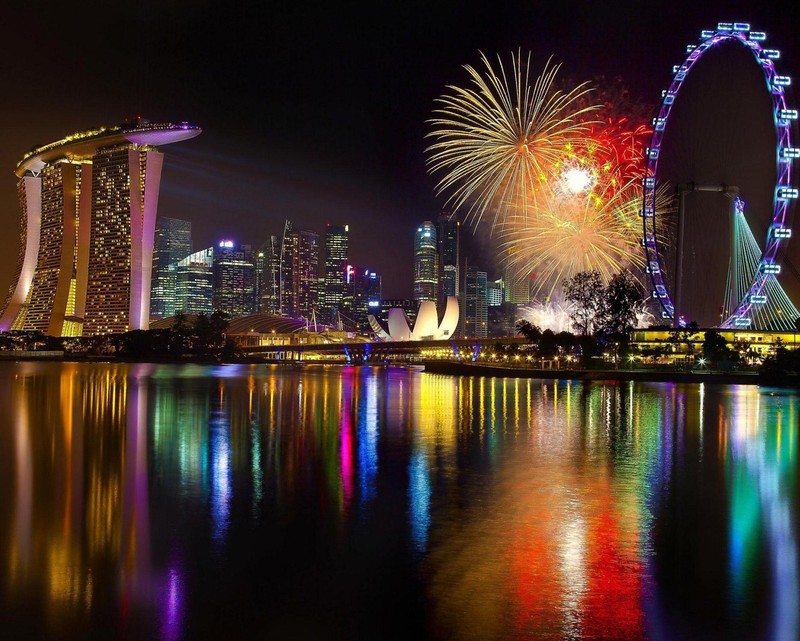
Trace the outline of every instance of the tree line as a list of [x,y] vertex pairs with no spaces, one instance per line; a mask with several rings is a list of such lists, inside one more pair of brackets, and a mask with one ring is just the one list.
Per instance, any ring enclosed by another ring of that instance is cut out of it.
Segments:
[[237,355],[236,346],[232,339],[225,337],[229,326],[228,315],[223,312],[216,311],[209,315],[199,314],[190,320],[185,314],[177,313],[173,327],[162,329],[134,330],[128,332],[87,337],[56,337],[48,336],[39,331],[12,331],[0,333],[0,350],[61,351],[71,355],[112,356],[128,359],[151,358],[173,358],[194,357],[218,359],[230,359]]
[[[517,321],[517,332],[531,341],[538,356],[545,357],[555,354],[573,354],[579,358],[583,366],[590,366],[593,357],[599,354],[613,352],[615,363],[632,353],[630,338],[647,303],[643,288],[637,279],[627,270],[613,276],[608,283],[604,283],[599,271],[591,270],[578,273],[562,282],[564,298],[568,305],[571,325],[575,333],[563,332],[556,334],[549,330],[544,330],[526,320]],[[778,338],[770,354],[763,356],[749,341],[738,339],[729,343],[718,329],[701,330],[695,321],[683,327],[671,329],[665,345],[647,347],[637,352],[639,356],[655,360],[669,353],[682,353],[692,360],[692,364],[727,370],[742,366],[757,367],[762,374],[776,377],[800,374],[800,350],[790,349]],[[800,318],[795,325],[800,332]]]

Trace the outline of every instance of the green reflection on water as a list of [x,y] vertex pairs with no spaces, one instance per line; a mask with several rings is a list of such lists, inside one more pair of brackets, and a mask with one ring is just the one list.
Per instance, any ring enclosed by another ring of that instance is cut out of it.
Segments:
[[798,564],[794,513],[797,505],[797,399],[793,396],[780,397],[773,392],[766,394],[747,388],[737,388],[726,404],[728,443],[726,458],[728,487],[731,499],[730,520],[730,562],[732,605],[737,615],[757,608],[761,596],[756,584],[759,571],[769,573],[772,593],[770,631],[773,639],[793,638],[797,637],[800,600],[798,588]]

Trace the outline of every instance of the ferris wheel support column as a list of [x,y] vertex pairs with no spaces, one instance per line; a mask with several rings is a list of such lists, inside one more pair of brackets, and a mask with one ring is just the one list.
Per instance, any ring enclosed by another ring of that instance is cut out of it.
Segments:
[[673,323],[673,327],[678,328],[680,324],[682,305],[683,267],[684,233],[685,199],[687,193],[693,189],[694,185],[692,182],[686,185],[678,185],[676,189],[679,199],[678,211],[677,236],[676,271],[676,294],[674,304]]
[[690,192],[703,192],[722,193],[733,199],[739,194],[739,187],[722,184],[707,185],[691,182],[676,185],[676,191],[679,199],[677,228],[676,279],[673,321],[673,327],[681,327],[683,275],[684,232],[685,202],[686,194]]

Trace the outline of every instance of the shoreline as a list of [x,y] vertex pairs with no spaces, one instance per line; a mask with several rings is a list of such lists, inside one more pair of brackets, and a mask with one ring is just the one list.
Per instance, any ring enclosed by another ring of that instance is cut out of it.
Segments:
[[[800,389],[800,375],[769,376],[753,371],[741,372],[622,369],[539,369],[441,361],[430,361],[417,363],[365,363],[366,366],[379,366],[422,367],[426,373],[454,376],[469,376],[555,380],[595,381],[697,383],[755,385]],[[139,363],[185,365],[223,365],[232,364],[276,365],[288,368],[315,366],[360,366],[355,364],[318,361],[274,361],[251,357],[223,360],[211,357],[135,359],[114,356],[62,354],[35,352],[0,352],[0,362],[63,362],[86,363]]]
[[634,370],[619,369],[611,370],[585,370],[579,369],[547,370],[447,362],[425,363],[425,372],[429,373],[456,376],[471,376],[576,380],[584,382],[599,381],[615,381],[692,383],[734,384],[791,387],[795,388],[800,387],[800,376],[767,377],[756,372],[721,372]]

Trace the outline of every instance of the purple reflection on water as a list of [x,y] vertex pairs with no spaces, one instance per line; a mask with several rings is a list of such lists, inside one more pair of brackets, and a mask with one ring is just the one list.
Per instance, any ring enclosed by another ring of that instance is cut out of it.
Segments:
[[181,576],[176,568],[170,567],[168,575],[167,592],[163,611],[161,631],[161,638],[165,641],[173,641],[179,638],[180,634],[182,619],[182,603],[183,593]]
[[343,508],[347,512],[353,495],[353,432],[351,412],[352,406],[352,381],[345,378],[342,394],[340,437],[340,472],[343,496]]
[[134,559],[135,563],[130,566],[124,566],[125,579],[136,585],[148,575],[150,567],[150,538],[147,447],[148,433],[148,398],[147,381],[142,379],[149,374],[148,366],[136,364],[131,367],[127,390],[127,420],[123,496],[122,548],[125,552],[125,559]]

